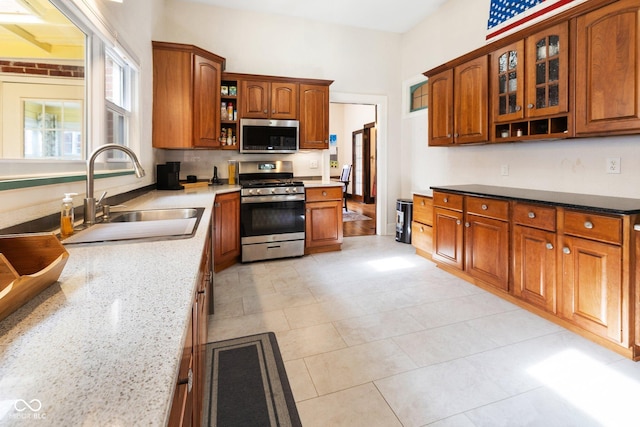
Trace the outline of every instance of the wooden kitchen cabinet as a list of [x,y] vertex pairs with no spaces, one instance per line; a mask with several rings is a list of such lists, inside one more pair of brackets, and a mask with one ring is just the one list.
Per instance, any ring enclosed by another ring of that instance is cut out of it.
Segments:
[[240,90],[242,99],[241,106],[241,118],[287,119],[294,120],[298,118],[298,84],[293,82],[265,81],[260,81],[242,80]]
[[342,204],[342,187],[319,187],[305,189],[306,196],[305,211],[306,211],[305,222],[305,254],[312,253],[340,250],[343,239]]
[[241,253],[240,236],[240,192],[230,192],[232,193],[217,194],[215,198],[213,213],[213,231],[214,251],[213,255],[214,263],[214,271],[218,272],[236,263]]
[[513,294],[517,297],[548,312],[556,313],[557,309],[557,279],[556,219],[556,211],[554,207],[536,205],[518,202],[514,203],[512,216],[513,232]]
[[446,264],[460,270],[464,269],[463,250],[463,242],[464,231],[463,222],[464,218],[463,209],[463,196],[445,193],[434,192],[433,203],[434,208],[433,215],[433,245],[432,258],[436,261]]
[[220,148],[220,90],[221,74],[224,68],[225,60],[221,57],[191,45],[159,42],[153,41],[153,147],[158,148],[183,149],[188,148]]
[[201,260],[198,277],[198,283],[194,297],[191,313],[191,319],[187,331],[182,358],[180,364],[177,383],[168,423],[169,427],[188,426],[200,426],[202,418],[206,363],[206,344],[208,340],[208,309],[212,276],[211,245],[212,239],[209,231]]
[[316,84],[300,83],[300,122],[299,137],[300,149],[329,149],[329,84]]
[[411,234],[411,243],[415,248],[417,254],[430,258],[433,244],[433,198],[420,195],[413,195],[413,217]]
[[482,56],[456,67],[442,72],[429,78],[429,146],[435,146],[484,142],[488,141],[488,65],[486,56]]
[[509,291],[509,201],[466,196],[465,201],[465,229],[464,244],[465,252],[464,267],[466,272],[472,276],[503,291]]
[[622,218],[613,217],[578,211],[567,210],[564,214],[564,234],[561,240],[562,268],[561,315],[579,326],[600,336],[622,344],[628,343],[628,326],[623,326],[623,318],[628,318],[628,310],[624,310],[622,295],[628,293],[623,289],[622,266]]
[[492,116],[493,130],[496,140],[533,137],[540,138],[553,136],[567,137],[570,120],[568,113],[569,59],[569,41],[568,22],[562,22],[495,51],[491,55],[492,71]]
[[640,128],[640,4],[635,0],[621,0],[586,14],[577,18],[576,27],[576,135],[623,133],[637,133]]

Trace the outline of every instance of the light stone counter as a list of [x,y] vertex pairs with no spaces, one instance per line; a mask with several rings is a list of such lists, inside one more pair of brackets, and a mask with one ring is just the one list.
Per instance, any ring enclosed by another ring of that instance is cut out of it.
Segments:
[[152,191],[128,202],[126,209],[189,207],[206,208],[193,238],[152,242],[70,245],[66,247],[70,256],[58,281],[0,323],[0,425],[22,425],[29,421],[42,425],[108,425],[113,426],[148,425],[159,426],[167,423],[197,281],[198,271],[211,218],[215,194],[240,190],[238,186],[225,185],[178,191]]

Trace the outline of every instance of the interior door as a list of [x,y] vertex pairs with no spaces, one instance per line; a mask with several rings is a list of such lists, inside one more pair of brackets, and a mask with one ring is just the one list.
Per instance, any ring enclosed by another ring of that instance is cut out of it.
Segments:
[[364,154],[363,150],[364,134],[364,130],[361,129],[356,131],[352,132],[352,154],[353,158],[352,163],[352,200],[359,202],[364,202],[363,170],[364,168]]
[[376,189],[376,135],[377,137],[375,123],[369,123],[364,126],[363,138],[365,161],[366,166],[365,166],[363,175],[364,189],[364,203],[371,204],[375,203]]

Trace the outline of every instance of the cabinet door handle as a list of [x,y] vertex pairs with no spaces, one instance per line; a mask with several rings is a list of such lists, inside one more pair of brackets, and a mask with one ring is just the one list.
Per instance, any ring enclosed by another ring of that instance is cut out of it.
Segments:
[[529,212],[528,214],[528,218],[533,219],[537,216],[536,215],[534,212]]
[[219,208],[221,206],[220,203],[214,203],[214,206],[215,208]]
[[422,226],[420,226],[420,232],[424,232],[424,227]]
[[571,254],[571,250],[567,247],[563,247],[563,253],[566,254]]
[[450,134],[449,132],[447,135],[447,138],[451,138],[452,136],[451,132]]
[[515,111],[519,111],[517,112],[521,111],[522,107],[519,105],[515,107]]
[[461,220],[456,220],[456,225],[460,225],[461,224]]
[[593,227],[594,227],[592,222],[588,221],[587,220],[584,224],[584,227],[587,229],[593,229]]
[[191,394],[193,383],[193,372],[191,367],[188,372],[188,374],[187,378],[183,378],[178,380],[178,385],[180,385],[187,384],[187,392]]
[[469,222],[465,222],[465,227],[468,228],[470,227],[470,223]]
[[264,112],[262,113],[267,114],[268,112],[268,110],[266,109],[262,111]]
[[554,247],[552,243],[546,243],[546,247],[548,250],[552,250]]
[[486,204],[482,204],[481,207],[482,210],[488,210],[488,206]]
[[533,109],[534,108],[534,104],[533,103],[530,103],[526,106],[530,109]]
[[459,133],[454,133],[454,137],[457,137],[455,138],[459,137]]

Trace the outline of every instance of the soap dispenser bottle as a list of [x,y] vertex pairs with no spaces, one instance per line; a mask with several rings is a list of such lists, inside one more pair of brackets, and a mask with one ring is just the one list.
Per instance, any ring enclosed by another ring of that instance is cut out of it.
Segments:
[[60,234],[62,238],[68,237],[72,235],[74,231],[74,212],[73,201],[72,196],[79,194],[77,193],[65,193],[65,197],[63,198],[61,207],[60,228]]

